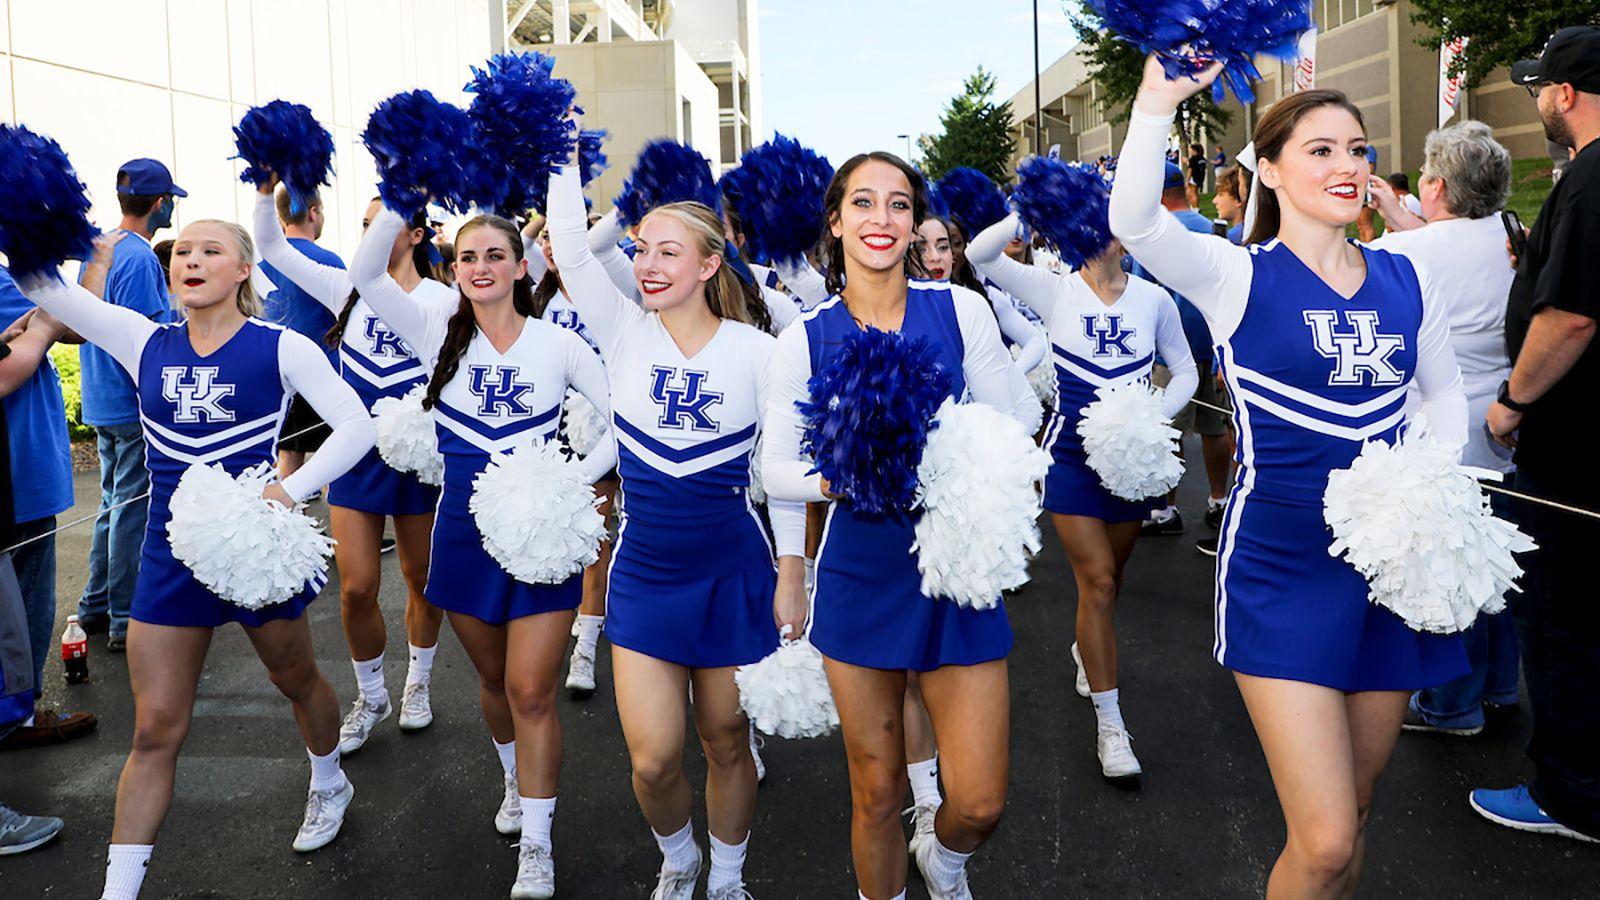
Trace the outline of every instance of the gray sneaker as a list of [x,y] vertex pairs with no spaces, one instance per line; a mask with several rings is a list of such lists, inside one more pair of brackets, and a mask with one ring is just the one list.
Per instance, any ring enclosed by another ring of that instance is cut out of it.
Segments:
[[517,775],[514,771],[504,777],[504,795],[494,819],[495,828],[502,835],[520,835],[522,828],[522,813]]
[[345,813],[353,798],[353,786],[347,778],[341,788],[330,790],[312,790],[308,794],[303,822],[292,845],[296,852],[307,852],[321,848],[333,840],[341,830]]
[[938,806],[930,803],[914,806],[904,812],[912,819],[913,830],[908,849],[913,856],[918,852],[918,848],[923,844],[934,838],[935,830],[935,822]]
[[743,883],[741,882],[713,890],[708,889],[705,900],[755,900]]
[[658,883],[650,896],[650,900],[692,900],[693,894],[702,865],[703,855],[697,843],[695,849],[695,862],[693,868],[687,871],[672,871],[667,869],[664,863],[658,874]]
[[585,699],[593,695],[596,689],[595,666],[595,658],[592,653],[586,654],[576,647],[571,656],[568,674],[565,685],[573,699]]
[[0,803],[0,855],[20,854],[36,848],[52,840],[62,831],[64,824],[62,819],[49,816],[30,816],[19,813],[8,806]]
[[368,740],[374,727],[392,714],[392,708],[386,693],[380,705],[372,705],[362,695],[357,697],[341,725],[339,748],[341,755],[348,755],[360,749]]
[[510,893],[511,900],[545,900],[555,895],[555,878],[553,858],[549,848],[519,844],[518,872]]
[[1089,698],[1091,693],[1090,687],[1077,642],[1073,642],[1070,649],[1070,654],[1075,666],[1075,691],[1080,697]]
[[413,731],[425,728],[433,721],[431,706],[430,687],[428,682],[418,682],[405,685],[402,696],[398,725],[402,731]]

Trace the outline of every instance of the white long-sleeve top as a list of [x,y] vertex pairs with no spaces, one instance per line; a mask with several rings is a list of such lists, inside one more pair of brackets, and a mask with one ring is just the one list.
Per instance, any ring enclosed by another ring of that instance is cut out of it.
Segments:
[[[1250,301],[1257,256],[1282,245],[1237,246],[1220,237],[1190,232],[1159,204],[1166,142],[1173,116],[1154,116],[1134,108],[1110,199],[1110,228],[1132,255],[1161,282],[1191,301],[1205,317],[1215,342],[1226,347],[1245,317]],[[1415,267],[1421,291],[1422,317],[1417,339],[1414,381],[1421,393],[1423,410],[1436,437],[1459,446],[1466,442],[1466,404],[1459,370],[1450,346],[1445,307],[1424,267]],[[1304,333],[1282,335],[1283,341],[1302,339],[1307,355],[1334,353],[1339,343],[1319,351],[1316,341],[1326,341],[1307,319]],[[1284,297],[1286,303],[1304,303],[1303,297]],[[1339,364],[1330,359],[1330,370]]]
[[[763,431],[768,391],[768,361],[776,341],[771,336],[742,322],[723,320],[711,340],[691,357],[684,356],[656,312],[645,310],[619,289],[586,240],[584,208],[577,169],[568,167],[552,177],[548,193],[549,233],[555,261],[571,298],[599,348],[611,380],[611,408],[619,448],[619,463],[629,515],[657,517],[666,523],[724,503],[712,485],[747,489],[752,454]],[[768,504],[778,556],[803,556],[805,536],[804,505],[774,497]]]
[[[433,418],[442,427],[440,446],[446,457],[446,486],[452,478],[452,456],[506,452],[530,437],[554,437],[567,387],[573,387],[593,404],[604,420],[609,418],[609,394],[605,371],[591,348],[573,331],[538,319],[526,319],[518,339],[502,354],[477,327],[454,376],[442,389]],[[370,225],[350,264],[350,276],[365,302],[413,349],[431,372],[436,366],[454,310],[415,303],[387,272],[388,249],[405,223],[397,214],[385,208]],[[581,462],[586,479],[596,481],[615,465],[615,444],[607,436]]]
[[[302,335],[256,319],[247,319],[241,328],[277,329],[277,367],[283,392],[301,395],[333,430],[321,447],[302,467],[282,481],[283,490],[299,503],[348,471],[376,444],[376,430],[358,394],[336,374],[321,348]],[[35,278],[19,285],[35,304],[58,318],[72,330],[113,357],[139,386],[143,355],[152,338],[165,329],[187,330],[188,322],[158,325],[134,311],[108,304],[76,284],[65,284],[53,278]],[[228,373],[213,370],[212,383],[220,383]],[[219,410],[229,393],[215,392]],[[235,428],[230,415],[218,433]],[[227,390],[259,390],[259,384]],[[210,355],[218,356],[226,346]]]
[[[1020,218],[1014,213],[984,230],[967,247],[968,260],[1007,293],[1027,303],[1046,325],[1060,362],[1068,371],[1086,371],[1086,363],[1110,368],[1150,355],[1140,349],[1151,348],[1165,360],[1172,377],[1163,394],[1162,411],[1170,420],[1183,410],[1198,386],[1198,371],[1186,340],[1175,301],[1157,286],[1131,275],[1122,294],[1115,303],[1105,304],[1079,273],[1058,276],[1045,269],[1024,265],[1004,255],[1003,249],[1021,229]],[[1140,371],[1121,373],[1119,377],[1147,377],[1150,369],[1148,362]],[[1110,352],[1095,353],[1097,348],[1107,348]]]
[[809,310],[828,300],[830,296],[824,276],[803,259],[775,260],[773,267],[787,290],[800,300],[802,309]]

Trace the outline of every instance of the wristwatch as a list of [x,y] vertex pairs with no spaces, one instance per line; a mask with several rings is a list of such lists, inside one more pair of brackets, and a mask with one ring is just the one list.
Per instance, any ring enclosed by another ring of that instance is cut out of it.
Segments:
[[1523,414],[1528,410],[1528,404],[1519,403],[1511,398],[1509,384],[1509,380],[1504,380],[1500,386],[1497,397],[1497,402],[1516,413]]

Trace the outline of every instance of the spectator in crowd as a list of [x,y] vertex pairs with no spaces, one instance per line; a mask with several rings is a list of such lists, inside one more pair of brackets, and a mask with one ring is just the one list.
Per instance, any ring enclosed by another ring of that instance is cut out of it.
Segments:
[[[148,475],[145,468],[145,449],[133,382],[128,374],[104,351],[86,344],[80,348],[82,422],[95,428],[100,462],[101,500],[91,547],[87,581],[78,605],[80,623],[88,634],[107,632],[107,649],[121,653],[125,648],[128,615],[138,570],[147,514]],[[148,158],[128,161],[117,173],[116,192],[122,216],[119,228],[124,236],[116,243],[111,267],[100,293],[105,301],[158,321],[165,321],[170,309],[167,277],[150,243],[154,233],[171,226],[176,199],[187,193],[175,184],[166,165]]]
[[[1506,334],[1513,370],[1486,414],[1489,430],[1500,443],[1515,448],[1519,490],[1589,509],[1600,509],[1600,473],[1592,463],[1600,432],[1594,412],[1600,389],[1600,345],[1593,340],[1600,308],[1600,122],[1600,28],[1572,26],[1554,34],[1539,59],[1515,64],[1511,79],[1533,92],[1547,137],[1575,150],[1575,155],[1545,201],[1519,260],[1507,307]],[[1536,770],[1530,783],[1503,790],[1478,789],[1471,793],[1472,806],[1489,820],[1514,828],[1600,841],[1600,618],[1591,560],[1600,542],[1600,522],[1541,505],[1525,503],[1519,520],[1540,548],[1524,560],[1523,592],[1513,600],[1533,721],[1528,751]]]
[[[1505,346],[1506,301],[1514,276],[1505,248],[1506,234],[1499,214],[1511,192],[1511,156],[1483,122],[1467,121],[1428,134],[1419,185],[1420,203],[1415,216],[1400,211],[1398,190],[1389,190],[1396,176],[1370,180],[1374,202],[1390,229],[1372,245],[1406,255],[1425,270],[1445,304],[1452,347],[1461,370],[1472,424],[1482,420],[1511,369]],[[1414,694],[1406,715],[1405,728],[1468,737],[1484,730],[1486,708],[1514,707],[1518,700],[1519,658],[1515,625],[1509,612],[1481,618],[1464,636],[1473,671],[1455,681]],[[1470,430],[1462,462],[1509,475],[1513,470],[1508,451],[1492,441],[1483,427]],[[1501,494],[1490,497],[1500,515],[1511,518],[1521,511]]]
[[[307,337],[320,346],[325,346],[324,338],[335,323],[334,314],[269,264],[262,262],[258,267],[276,286],[266,297],[264,307],[265,318]],[[345,268],[342,260],[334,253],[318,245],[325,223],[324,207],[319,193],[315,192],[305,199],[303,209],[294,209],[287,189],[279,186],[275,198],[278,217],[290,244],[308,258],[332,267]],[[281,427],[279,446],[279,478],[288,477],[303,465],[307,454],[315,452],[330,433],[322,420],[303,398],[295,395]],[[327,349],[331,361],[338,366],[335,350]]]
[[1224,225],[1223,234],[1234,244],[1243,244],[1243,221],[1248,193],[1248,173],[1243,167],[1236,165],[1218,170],[1214,202],[1220,223]]
[[[1185,432],[1199,434],[1209,488],[1209,496],[1205,520],[1213,528],[1220,524],[1228,488],[1228,477],[1232,446],[1227,416],[1192,402],[1174,420],[1174,426]],[[1199,372],[1199,384],[1193,399],[1212,406],[1227,408],[1226,400],[1214,376],[1212,338],[1203,316],[1186,298],[1174,293],[1184,331]],[[1189,230],[1209,234],[1213,224],[1189,206],[1188,193],[1194,186],[1175,165],[1168,164],[1160,203]],[[1153,512],[1140,530],[1146,536],[1173,536],[1183,534],[1183,522],[1174,491],[1168,495],[1166,507]],[[1153,381],[1164,388],[1170,378],[1169,370],[1158,360],[1152,374]],[[1156,283],[1156,279],[1134,260],[1131,267],[1134,275]],[[1201,145],[1192,145],[1195,152],[1203,152]]]
[[[1374,210],[1369,206],[1364,206],[1359,212],[1357,222],[1357,234],[1360,241],[1367,242],[1371,241],[1377,236]],[[1375,144],[1369,142],[1366,146],[1366,154],[1370,172],[1376,172],[1379,158]]]
[[1203,145],[1193,142],[1189,147],[1189,155],[1187,161],[1188,182],[1186,196],[1187,204],[1190,208],[1199,206],[1199,196],[1206,186],[1208,165],[1204,153]]
[[1416,217],[1426,219],[1421,201],[1416,195],[1411,192],[1409,176],[1401,171],[1389,175],[1384,181],[1393,191],[1402,207]]
[[4,440],[0,440],[0,549],[15,548],[2,568],[13,574],[25,613],[33,692],[21,713],[25,721],[0,741],[0,749],[13,749],[66,740],[92,732],[96,717],[86,713],[63,714],[43,707],[35,708],[56,624],[56,516],[73,506],[70,456],[64,403],[59,380],[45,353],[67,332],[53,317],[36,310],[15,285],[7,271],[0,266],[0,321],[7,321],[5,359],[0,361],[0,415],[5,421]]
[[1220,178],[1221,171],[1227,166],[1228,158],[1222,145],[1218,144],[1215,148],[1215,153],[1211,161],[1214,170]]

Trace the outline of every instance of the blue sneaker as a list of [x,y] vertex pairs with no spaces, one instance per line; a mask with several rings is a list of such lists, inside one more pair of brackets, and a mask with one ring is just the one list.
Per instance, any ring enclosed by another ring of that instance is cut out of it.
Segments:
[[1488,820],[1507,827],[1524,831],[1556,835],[1592,843],[1600,843],[1597,839],[1580,833],[1561,824],[1543,811],[1532,798],[1526,784],[1511,788],[1498,790],[1476,789],[1469,794],[1469,801],[1475,811]]

